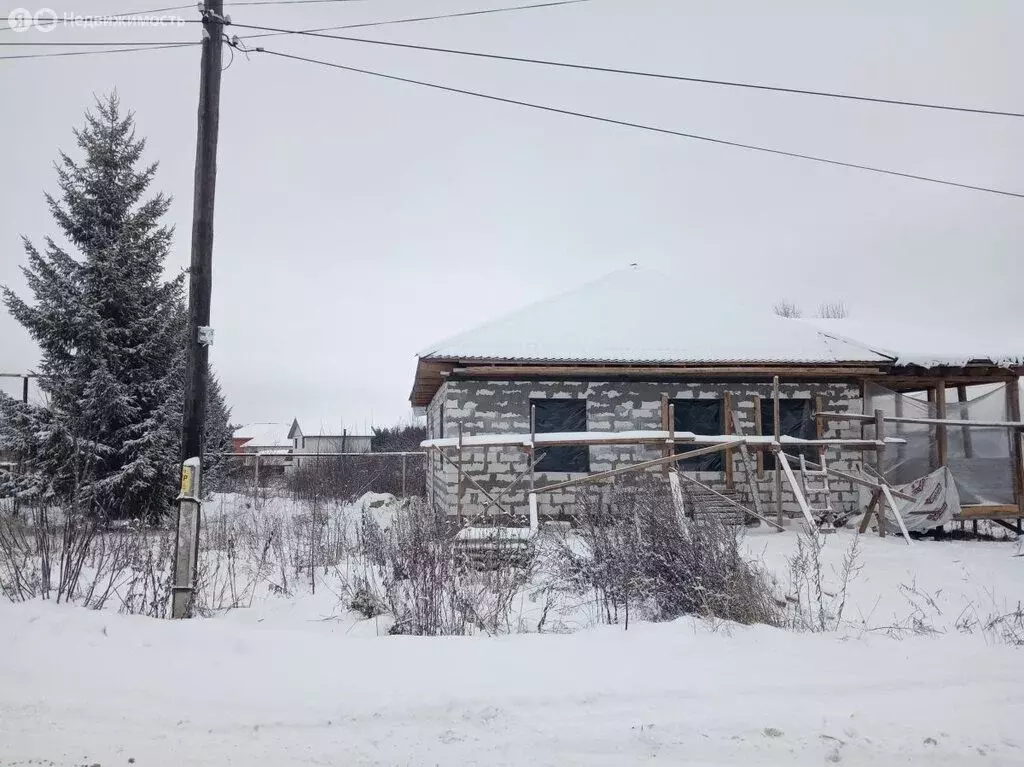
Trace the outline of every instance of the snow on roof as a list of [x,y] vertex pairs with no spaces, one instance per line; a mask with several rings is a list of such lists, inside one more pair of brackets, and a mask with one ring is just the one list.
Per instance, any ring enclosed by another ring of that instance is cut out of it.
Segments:
[[288,437],[289,425],[277,423],[253,423],[239,428],[233,433],[233,438],[247,440],[244,447],[292,447],[292,442]]
[[971,327],[969,318],[958,317],[954,326],[923,327],[915,323],[881,317],[801,320],[815,327],[829,337],[840,340],[893,357],[900,364],[911,364],[929,367],[944,365],[962,366],[973,360],[986,360],[998,365],[1024,365],[1024,339],[1008,337],[991,328]]
[[420,353],[420,358],[511,360],[560,362],[707,363],[748,362],[779,363],[887,363],[932,365],[943,364],[962,365],[973,359],[986,359],[996,364],[1020,364],[1024,358],[1024,338],[997,340],[989,330],[968,331],[965,327],[920,329],[898,322],[871,319],[795,320],[777,317],[766,308],[731,301],[728,295],[704,285],[687,286],[685,275],[671,276],[632,265],[552,298],[545,299],[441,342]]
[[867,348],[824,336],[815,328],[732,302],[723,294],[708,295],[707,285],[687,287],[684,277],[672,277],[632,265],[555,297],[538,302],[442,342],[421,353],[426,358],[658,363],[683,362],[885,362],[888,358]]

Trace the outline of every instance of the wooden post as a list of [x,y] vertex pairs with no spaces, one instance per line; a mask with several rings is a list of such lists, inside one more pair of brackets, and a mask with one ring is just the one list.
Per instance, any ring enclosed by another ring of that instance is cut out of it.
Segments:
[[[947,426],[939,424],[936,428],[939,466],[946,466],[948,461],[948,437]],[[937,385],[935,390],[936,394],[936,418],[943,419],[947,418],[946,403],[946,381],[940,380]]]
[[401,496],[403,499],[407,497],[407,482],[406,484],[407,468],[406,456],[404,453],[401,457],[402,463],[402,467]]
[[[824,438],[826,427],[825,419],[820,415],[816,415],[815,421],[816,431],[815,430],[816,438],[820,440]],[[815,395],[815,413],[819,414],[824,411],[824,397],[821,395]],[[825,466],[826,451],[827,447],[823,445],[819,447],[819,463]]]
[[[1009,430],[1010,434],[1010,458],[1012,462],[1012,473],[1014,489],[1014,499],[1017,504],[1019,512],[1024,518],[1024,462],[1022,462],[1022,454],[1021,445],[1022,431],[1014,428]],[[1021,415],[1019,382],[1016,377],[1007,382],[1006,388],[1007,406],[1007,415],[1011,421],[1021,422]]]
[[[661,431],[670,432],[669,398],[668,394],[664,392],[660,394],[661,404],[660,416],[661,422]],[[668,457],[670,449],[667,444],[661,449],[662,457]],[[665,464],[662,474],[667,478],[671,468],[669,464]]]
[[[967,386],[959,383],[956,387],[958,402],[962,404],[959,409],[960,414],[960,418],[965,420],[969,419],[969,411],[965,403],[967,402]],[[971,429],[966,426],[962,428],[962,438],[965,458],[973,458],[973,444],[972,440]]]
[[[884,411],[881,409],[874,409],[875,425],[875,438],[881,443],[876,451],[876,466],[879,477],[882,483],[886,482],[884,470],[885,448],[885,430]],[[877,507],[877,512],[879,531],[880,537],[885,537],[886,533],[885,527],[884,508],[884,500],[880,495]]]
[[533,513],[536,505],[536,501],[535,488],[536,490],[535,478],[536,458],[535,453],[536,449],[535,445],[536,435],[536,406],[531,403],[530,408],[530,444],[527,457],[530,463],[529,470],[529,488],[528,499],[532,498],[530,510],[531,514]]
[[[904,413],[904,395],[898,392],[895,397],[895,416],[899,418],[903,417]],[[904,461],[906,454],[906,444],[901,444],[897,446],[897,457],[900,464]],[[904,424],[900,422],[896,422],[896,436],[902,438],[905,428]]]
[[463,523],[463,512],[462,508],[463,488],[463,424],[461,419],[458,423],[457,464],[457,481],[456,510],[457,522],[461,527]]
[[[723,433],[730,436],[733,432],[731,412],[732,413],[733,406],[732,392],[726,391],[723,397]],[[725,468],[725,476],[726,488],[730,490],[734,489],[734,478],[733,451],[730,447],[724,454]]]
[[779,526],[784,525],[782,491],[782,473],[780,467],[781,442],[780,403],[780,387],[779,376],[774,376],[773,381],[773,403],[774,437],[775,445],[772,450],[775,457],[775,493],[777,522]]
[[669,428],[668,429],[669,434],[667,450],[665,451],[667,457],[675,453],[675,416],[674,403],[670,403],[668,411]]
[[[939,467],[938,452],[938,441],[937,436],[938,432],[936,426],[936,438],[933,442],[929,435],[929,469],[934,470]],[[927,390],[927,401],[930,406],[929,411],[929,417],[937,417],[935,404],[936,402],[936,389],[930,385]]]
[[[762,401],[760,395],[754,395],[754,402],[755,408],[754,412],[755,432],[757,436],[763,436]],[[755,457],[756,464],[757,480],[764,480],[764,468],[763,451],[758,450]]]

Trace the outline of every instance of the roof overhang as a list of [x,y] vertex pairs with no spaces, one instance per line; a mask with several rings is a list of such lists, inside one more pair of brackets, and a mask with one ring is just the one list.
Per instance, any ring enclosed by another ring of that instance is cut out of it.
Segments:
[[823,381],[884,379],[886,387],[902,389],[925,388],[943,380],[951,385],[989,382],[1024,375],[1024,366],[1007,368],[981,360],[962,367],[947,366],[927,368],[916,365],[868,364],[862,362],[796,362],[788,363],[747,361],[630,363],[602,361],[593,362],[479,359],[451,359],[419,358],[410,401],[413,407],[426,407],[446,379],[481,380],[511,378],[542,378],[576,380],[615,379],[704,380],[771,380],[775,375],[784,380],[819,380]]

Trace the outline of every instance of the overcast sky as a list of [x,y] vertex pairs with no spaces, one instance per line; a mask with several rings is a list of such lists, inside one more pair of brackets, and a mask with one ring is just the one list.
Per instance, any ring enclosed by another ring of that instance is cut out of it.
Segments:
[[[406,417],[417,351],[499,314],[635,261],[671,274],[678,281],[680,330],[701,326],[687,311],[687,294],[719,291],[723,310],[733,301],[765,304],[786,296],[812,311],[822,301],[843,300],[854,313],[955,320],[960,312],[1022,327],[1024,201],[762,154],[525,109],[258,54],[236,57],[223,79],[214,258],[212,360],[238,422],[299,420],[358,429]],[[677,74],[1024,112],[1024,3],[1011,0],[796,2],[652,0],[595,0],[574,5],[356,30],[347,34]],[[281,37],[260,41],[266,48],[668,128],[1024,193],[1024,119],[948,113],[497,62],[311,38]],[[0,202],[0,280],[23,293],[21,234],[38,241],[55,231],[42,195],[56,186],[52,165],[59,148],[74,150],[71,132],[94,97],[116,88],[148,141],[147,158],[161,162],[155,185],[175,198],[169,217],[177,232],[169,270],[182,269],[189,260],[199,49],[186,49],[0,62],[0,145],[5,147]],[[347,2],[228,9],[235,22],[305,28],[524,4],[527,0],[359,0]],[[198,24],[182,28],[0,32],[0,42],[195,40]],[[0,372],[32,369],[38,352],[21,327],[0,315]],[[117,13],[160,5],[139,0],[76,0],[74,5],[53,1],[57,13]],[[2,47],[1,56],[63,48]]]

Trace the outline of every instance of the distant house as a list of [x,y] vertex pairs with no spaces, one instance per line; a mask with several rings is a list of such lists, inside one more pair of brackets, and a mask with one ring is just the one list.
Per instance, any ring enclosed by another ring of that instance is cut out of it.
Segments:
[[324,455],[342,453],[370,453],[372,448],[372,435],[349,433],[347,429],[332,429],[328,431],[322,427],[313,434],[305,434],[296,418],[287,433],[287,437],[294,452],[302,454],[315,454],[296,456],[296,465],[301,466],[304,462],[308,462],[316,455]]
[[[233,452],[237,454],[254,454],[258,453],[262,456],[260,461],[261,467],[278,466],[286,469],[292,465],[293,459],[291,455],[294,448],[287,425],[276,423],[254,423],[238,428],[233,435]],[[247,459],[244,463],[248,465],[256,461]]]

